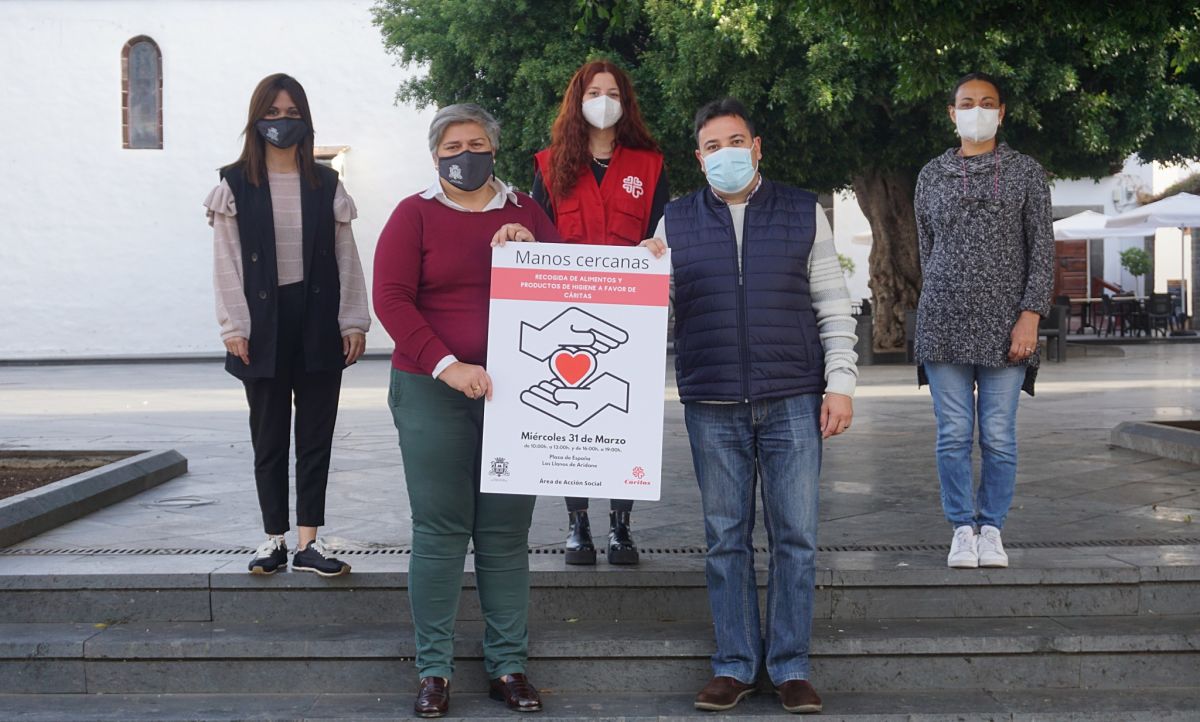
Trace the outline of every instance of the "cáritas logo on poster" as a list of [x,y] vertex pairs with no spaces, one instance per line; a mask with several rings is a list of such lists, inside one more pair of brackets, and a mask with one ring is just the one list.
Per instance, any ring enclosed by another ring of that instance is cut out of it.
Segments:
[[624,481],[625,485],[651,486],[651,482],[645,479],[646,474],[644,468],[639,465],[638,466],[634,466],[631,472],[633,479],[627,479]]

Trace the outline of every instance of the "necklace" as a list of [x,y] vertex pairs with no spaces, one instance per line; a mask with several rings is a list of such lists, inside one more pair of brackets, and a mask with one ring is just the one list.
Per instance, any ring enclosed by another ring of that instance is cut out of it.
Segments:
[[596,164],[602,168],[607,169],[611,161],[611,157],[604,161],[598,158],[593,155],[591,160]]
[[1000,169],[1001,170],[1000,154],[998,148],[992,151],[994,173],[991,199],[968,196],[966,159],[961,155],[959,155],[962,172],[963,195],[960,199],[960,206],[966,210],[982,207],[990,213],[994,214],[1000,211],[1004,205],[1003,199],[998,197]]

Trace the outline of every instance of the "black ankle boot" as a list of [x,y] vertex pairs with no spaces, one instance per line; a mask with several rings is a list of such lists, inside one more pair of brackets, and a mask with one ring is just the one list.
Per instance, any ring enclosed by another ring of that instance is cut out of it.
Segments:
[[633,541],[630,530],[630,511],[610,511],[610,530],[607,554],[609,564],[624,565],[633,565],[638,563],[639,559],[638,551]]
[[587,509],[578,511],[569,511],[569,532],[565,544],[565,563],[573,565],[596,565],[596,551],[590,531],[590,524]]

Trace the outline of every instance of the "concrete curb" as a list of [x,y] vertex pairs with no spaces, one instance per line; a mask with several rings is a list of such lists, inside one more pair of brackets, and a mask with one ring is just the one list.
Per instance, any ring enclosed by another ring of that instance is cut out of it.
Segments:
[[1200,464],[1200,432],[1149,422],[1123,422],[1110,431],[1110,444],[1121,447],[1170,459],[1196,464]]
[[12,545],[161,484],[186,472],[188,460],[174,449],[145,452],[0,501],[0,547]]

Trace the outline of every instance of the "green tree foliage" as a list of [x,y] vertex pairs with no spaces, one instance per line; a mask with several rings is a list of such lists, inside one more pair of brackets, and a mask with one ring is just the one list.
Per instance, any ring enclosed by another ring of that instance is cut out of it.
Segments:
[[478,102],[501,121],[502,135],[496,174],[527,189],[533,178],[533,153],[548,145],[550,125],[557,114],[563,90],[578,65],[595,57],[608,57],[630,70],[640,93],[651,91],[657,83],[638,70],[638,58],[650,45],[650,29],[637,3],[615,5],[595,0],[507,0],[503,3],[478,0],[383,0],[374,7],[374,21],[383,33],[385,46],[404,64],[420,67],[422,72],[401,84],[396,100],[422,106],[441,106],[458,102]]
[[1122,250],[1119,257],[1121,266],[1135,278],[1140,288],[1141,285],[1141,277],[1149,273],[1152,269],[1152,260],[1150,254],[1142,248],[1133,247]]
[[842,271],[848,275],[853,275],[856,270],[856,264],[852,258],[843,254],[839,253],[837,255],[838,261]]
[[673,188],[684,192],[704,182],[692,153],[691,116],[701,103],[729,93],[747,104],[764,142],[763,172],[779,180],[818,190],[852,187],[872,226],[874,240],[869,268],[875,304],[875,339],[882,348],[902,343],[904,309],[914,307],[921,284],[912,201],[917,171],[931,158],[957,142],[946,109],[954,80],[977,69],[1000,77],[1008,97],[1002,139],[1039,160],[1055,177],[1099,177],[1113,172],[1131,152],[1147,160],[1175,161],[1200,155],[1200,5],[1182,0],[1116,4],[1076,0],[1001,0],[991,3],[954,0],[567,0],[488,2],[472,0],[380,0],[374,12],[388,47],[405,63],[422,65],[426,71],[401,87],[398,99],[425,105],[474,100],[495,112],[505,127],[499,172],[526,185],[532,174],[531,153],[545,146],[563,87],[577,65],[592,57],[607,56],[632,71],[647,120],[667,154]]
[[1133,276],[1138,277],[1142,276],[1150,272],[1152,262],[1149,254],[1143,249],[1136,247],[1131,247],[1124,250],[1120,253],[1120,262],[1123,268]]

